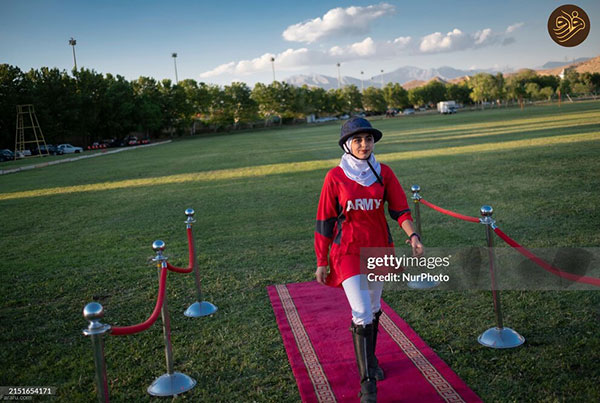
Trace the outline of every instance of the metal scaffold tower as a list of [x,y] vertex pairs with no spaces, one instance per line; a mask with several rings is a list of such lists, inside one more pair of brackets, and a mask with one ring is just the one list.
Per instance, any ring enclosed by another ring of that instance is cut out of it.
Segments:
[[17,119],[16,126],[15,149],[15,160],[19,151],[24,157],[27,144],[35,144],[39,156],[48,155],[46,144],[44,137],[32,104],[26,104],[24,105],[17,105]]

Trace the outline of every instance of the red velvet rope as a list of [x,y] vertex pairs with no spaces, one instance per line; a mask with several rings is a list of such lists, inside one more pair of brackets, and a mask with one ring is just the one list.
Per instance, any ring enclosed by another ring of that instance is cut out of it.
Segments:
[[192,228],[191,227],[187,229],[188,242],[189,260],[189,264],[187,268],[181,268],[173,266],[167,262],[167,269],[175,272],[182,273],[189,273],[193,270],[195,258],[195,252],[194,248],[192,232]]
[[147,329],[155,322],[159,315],[164,301],[165,292],[167,275],[168,271],[163,269],[160,276],[159,285],[158,295],[156,303],[154,310],[150,316],[145,322],[135,325],[123,327],[112,327],[110,334],[115,335],[129,335],[141,332]]
[[557,268],[535,255],[530,251],[522,246],[512,239],[498,228],[493,229],[497,235],[509,245],[514,248],[520,253],[547,271],[553,274],[566,279],[576,282],[589,284],[600,287],[600,279],[591,277],[580,276],[565,272]]
[[448,210],[444,209],[429,202],[422,198],[418,200],[425,205],[441,213],[466,221],[479,223],[480,219],[478,218],[464,215]]

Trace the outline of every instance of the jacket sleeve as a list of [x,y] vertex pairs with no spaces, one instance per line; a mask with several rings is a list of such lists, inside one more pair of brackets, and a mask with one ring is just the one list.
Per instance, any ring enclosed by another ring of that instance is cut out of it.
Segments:
[[405,220],[413,221],[408,204],[406,196],[396,176],[390,168],[386,167],[388,172],[385,178],[386,195],[386,199],[388,203],[388,211],[393,220],[397,221],[400,227]]
[[326,176],[322,189],[317,212],[315,234],[314,244],[317,261],[317,266],[324,266],[328,265],[328,256],[329,248],[333,240],[334,232],[338,213],[337,208],[338,202],[335,190],[335,186],[332,180],[331,173]]

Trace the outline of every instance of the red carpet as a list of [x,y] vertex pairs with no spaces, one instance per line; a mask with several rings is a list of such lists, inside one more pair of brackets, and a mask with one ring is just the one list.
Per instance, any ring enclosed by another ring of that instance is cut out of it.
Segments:
[[[314,282],[267,286],[270,298],[292,369],[296,379],[303,402],[358,402],[359,380],[350,331],[351,311],[342,289],[322,286]],[[386,379],[378,383],[378,402],[481,402],[479,398],[388,305],[382,302],[383,315],[380,320],[380,332],[377,344],[377,357],[386,374]]]

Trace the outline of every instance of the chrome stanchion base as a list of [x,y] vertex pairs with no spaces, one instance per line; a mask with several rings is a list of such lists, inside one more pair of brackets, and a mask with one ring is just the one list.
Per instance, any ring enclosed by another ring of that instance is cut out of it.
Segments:
[[211,303],[206,301],[196,302],[189,306],[184,313],[185,316],[190,317],[201,317],[211,315],[217,311],[217,307]]
[[406,283],[409,288],[416,289],[428,289],[433,288],[439,285],[441,283],[438,281],[410,281]]
[[173,374],[163,374],[158,378],[148,387],[147,391],[150,395],[157,396],[174,396],[188,391],[196,385],[196,380],[184,374],[175,371]]
[[478,338],[478,342],[486,347],[497,348],[511,348],[520,346],[525,342],[525,338],[512,329],[506,327],[500,328],[496,327],[492,327],[481,334]]

